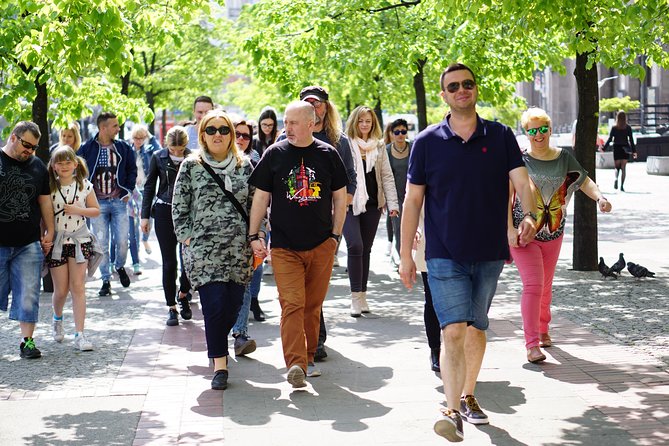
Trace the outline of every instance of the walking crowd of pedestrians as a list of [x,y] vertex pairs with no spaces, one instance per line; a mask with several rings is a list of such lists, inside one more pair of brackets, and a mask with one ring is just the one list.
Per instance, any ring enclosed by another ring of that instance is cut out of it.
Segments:
[[[94,350],[93,339],[84,332],[86,309],[85,279],[98,269],[102,283],[98,296],[110,296],[115,275],[125,289],[132,284],[125,263],[130,249],[132,274],[141,275],[140,246],[150,254],[149,235],[154,228],[162,261],[162,288],[167,309],[166,326],[173,327],[192,319],[191,300],[199,296],[212,375],[211,389],[229,388],[229,335],[237,357],[253,353],[257,347],[247,328],[250,313],[257,322],[266,320],[258,299],[264,268],[273,270],[281,311],[280,337],[289,385],[298,389],[322,373],[315,363],[325,359],[327,332],[323,306],[342,235],[345,241],[351,298],[350,316],[358,318],[381,305],[368,290],[371,248],[383,213],[387,215],[389,254],[405,287],[412,288],[420,271],[425,291],[424,321],[430,354],[429,368],[442,375],[445,403],[433,431],[452,442],[464,439],[463,422],[486,425],[489,421],[474,395],[484,355],[489,311],[504,264],[516,263],[523,283],[521,309],[528,362],[537,363],[546,358],[539,348],[553,345],[549,332],[552,280],[563,237],[567,204],[577,188],[595,201],[603,213],[613,208],[571,153],[550,146],[551,119],[542,109],[532,108],[523,114],[522,125],[531,147],[522,152],[510,127],[483,119],[477,114],[478,80],[470,67],[457,63],[446,67],[439,80],[448,115],[409,141],[409,124],[403,118],[390,122],[384,131],[374,109],[361,104],[350,113],[345,127],[325,87],[307,85],[284,110],[282,130],[275,110],[266,106],[256,123],[225,111],[208,96],[199,96],[193,103],[194,121],[171,127],[161,144],[143,125],[133,126],[130,143],[117,137],[122,126],[114,112],[104,111],[97,116],[97,135],[82,144],[79,126],[75,123],[59,131],[59,142],[51,147],[48,166],[34,156],[41,134],[34,122],[17,122],[0,154],[0,308],[20,324],[19,356],[31,360],[42,356],[32,336],[38,319],[41,274],[49,270],[53,283],[51,332],[55,342],[65,341],[64,307],[71,294],[75,349],[82,351]],[[616,147],[626,144],[619,135],[628,128],[623,115],[611,137]]]

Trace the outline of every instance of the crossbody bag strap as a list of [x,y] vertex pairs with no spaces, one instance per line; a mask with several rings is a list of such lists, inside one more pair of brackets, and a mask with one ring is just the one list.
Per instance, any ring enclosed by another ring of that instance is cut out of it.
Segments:
[[222,179],[213,170],[206,162],[202,161],[202,165],[204,168],[212,177],[217,183],[223,192],[229,200],[234,206],[240,214],[246,223],[248,228],[249,222],[249,218],[246,212],[241,204],[231,192],[226,189]]

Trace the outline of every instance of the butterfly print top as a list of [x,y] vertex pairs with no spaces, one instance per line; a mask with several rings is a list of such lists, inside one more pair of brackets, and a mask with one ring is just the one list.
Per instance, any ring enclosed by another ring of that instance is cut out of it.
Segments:
[[[562,150],[557,158],[552,160],[540,160],[532,157],[527,152],[523,152],[523,159],[527,167],[531,183],[531,187],[537,207],[537,232],[535,239],[539,241],[548,241],[555,240],[563,234],[566,220],[566,209],[574,191],[580,187],[587,177],[587,173],[568,150]],[[513,211],[514,227],[518,227],[523,217],[523,213],[519,198],[516,195]]]

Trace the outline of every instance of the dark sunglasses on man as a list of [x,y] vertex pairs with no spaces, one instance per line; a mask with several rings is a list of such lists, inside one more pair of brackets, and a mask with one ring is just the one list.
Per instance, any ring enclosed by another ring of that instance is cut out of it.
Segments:
[[396,136],[401,135],[399,134],[405,135],[409,132],[405,129],[403,130],[394,130],[393,133]]
[[22,138],[17,135],[17,138],[20,142],[23,147],[30,150],[35,151],[37,150],[38,146],[39,145],[34,145],[31,143],[22,139]]
[[468,90],[472,90],[475,88],[476,84],[474,80],[468,79],[466,79],[461,82],[452,82],[448,84],[447,83],[446,89],[449,93],[453,93],[457,92],[460,88],[461,85],[463,89]]
[[216,134],[217,132],[221,134],[222,135],[228,135],[231,131],[230,127],[224,125],[220,127],[216,128],[215,126],[207,126],[205,129],[205,133],[208,135],[212,136]]

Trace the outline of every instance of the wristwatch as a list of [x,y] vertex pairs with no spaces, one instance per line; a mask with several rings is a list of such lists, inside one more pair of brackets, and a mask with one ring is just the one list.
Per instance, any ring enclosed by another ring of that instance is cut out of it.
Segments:
[[340,235],[331,232],[329,236],[339,243],[341,239],[341,235],[339,234]]
[[530,211],[523,213],[523,218],[527,217],[527,216],[531,217],[536,223],[538,220],[538,218],[536,213]]
[[249,234],[247,237],[247,241],[250,242],[255,241],[260,239],[259,234],[257,233],[253,234]]

